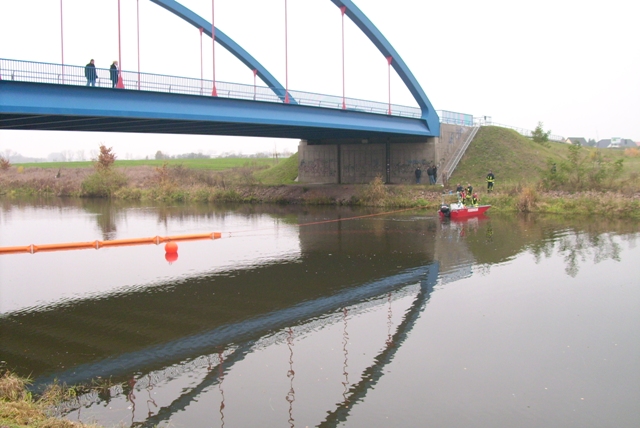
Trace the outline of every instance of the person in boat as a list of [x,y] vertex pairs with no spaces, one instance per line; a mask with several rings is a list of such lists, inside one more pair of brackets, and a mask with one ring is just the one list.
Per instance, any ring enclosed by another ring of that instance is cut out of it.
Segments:
[[456,193],[458,197],[458,199],[460,199],[462,194],[464,191],[464,190],[463,186],[459,183],[458,182],[456,189]]
[[473,207],[477,207],[479,203],[478,197],[477,193],[474,193],[472,196],[471,200],[471,204]]
[[467,204],[471,204],[471,201],[473,193],[473,188],[470,183],[468,183],[466,188],[465,191],[466,196]]
[[487,183],[487,192],[489,193],[493,191],[495,177],[491,170],[490,170],[486,177]]
[[459,194],[458,202],[460,205],[464,207],[466,200],[466,194],[464,190]]

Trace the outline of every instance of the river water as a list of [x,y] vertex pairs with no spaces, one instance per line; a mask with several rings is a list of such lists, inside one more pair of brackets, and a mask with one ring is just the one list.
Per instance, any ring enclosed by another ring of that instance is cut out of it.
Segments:
[[32,379],[36,390],[55,381],[96,386],[60,406],[65,418],[111,426],[206,427],[389,427],[427,426],[446,427],[636,427],[640,418],[640,227],[636,222],[490,214],[464,222],[442,221],[431,212],[413,210],[385,213],[379,210],[326,207],[155,205],[102,201],[53,199],[49,200],[0,200],[0,247],[220,232],[222,238],[180,242],[175,260],[165,254],[164,244],[0,255],[0,357],[3,366]]

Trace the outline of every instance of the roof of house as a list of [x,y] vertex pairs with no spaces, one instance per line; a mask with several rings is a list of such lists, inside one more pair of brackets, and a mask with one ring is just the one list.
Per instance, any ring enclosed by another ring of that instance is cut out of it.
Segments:
[[575,144],[579,144],[583,146],[587,144],[587,140],[585,138],[581,137],[568,137],[565,141],[565,142]]
[[[609,147],[611,143],[611,139],[602,139],[597,142],[596,147],[599,148],[607,148]],[[629,139],[621,139],[620,142],[621,143],[619,147],[636,147],[636,143]]]

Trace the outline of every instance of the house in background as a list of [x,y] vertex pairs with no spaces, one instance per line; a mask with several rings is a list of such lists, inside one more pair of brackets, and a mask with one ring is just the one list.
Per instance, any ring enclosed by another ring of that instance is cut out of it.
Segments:
[[587,141],[585,138],[581,137],[570,137],[564,140],[565,143],[570,144],[582,146],[587,146]]
[[596,145],[597,148],[620,148],[637,147],[636,143],[629,139],[615,138],[609,139],[603,139],[598,141]]

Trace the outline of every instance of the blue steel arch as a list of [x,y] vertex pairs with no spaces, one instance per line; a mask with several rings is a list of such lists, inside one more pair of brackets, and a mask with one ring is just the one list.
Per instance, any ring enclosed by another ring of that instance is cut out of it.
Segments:
[[[257,74],[263,82],[267,84],[283,102],[285,99],[285,88],[276,80],[274,76],[244,49],[224,33],[215,27],[215,38],[218,43],[230,52],[244,64],[252,70],[257,70]],[[211,23],[186,7],[174,0],[149,0],[152,2],[164,8],[199,29],[202,28],[204,33],[212,38]],[[293,98],[289,97],[289,104],[297,104]]]
[[426,95],[417,81],[405,63],[397,52],[382,34],[360,9],[350,0],[330,0],[337,6],[346,8],[346,14],[372,42],[385,57],[392,57],[392,65],[415,99],[422,111],[422,119],[426,121],[428,127],[435,135],[439,135],[439,131],[440,125],[438,116]]
[[[422,118],[433,135],[439,135],[440,131],[439,119],[435,110],[420,85],[398,53],[383,35],[358,7],[350,0],[330,0],[337,6],[346,8],[346,14],[372,42],[384,56],[393,58],[391,64],[411,93],[421,109],[422,113]],[[284,102],[286,90],[261,64],[239,45],[216,27],[216,40],[250,69],[257,70],[258,75],[274,92]],[[204,33],[211,37],[211,24],[189,9],[174,0],[150,0],[154,3],[164,8],[198,28],[202,28]],[[296,104],[295,100],[289,96],[289,103]]]

